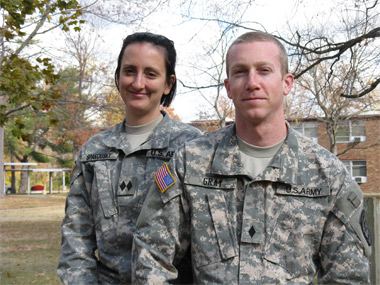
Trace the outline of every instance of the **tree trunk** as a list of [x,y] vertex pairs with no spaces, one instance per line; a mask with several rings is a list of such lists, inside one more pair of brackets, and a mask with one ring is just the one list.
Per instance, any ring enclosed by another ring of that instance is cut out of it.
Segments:
[[[26,171],[21,171],[21,178],[20,182],[19,193],[27,193],[28,189],[27,190],[28,184],[28,172]],[[23,167],[23,169],[27,169],[27,167]]]
[[4,198],[5,194],[4,179],[4,130],[1,126],[0,131],[0,164],[1,168],[0,173],[0,198]]
[[338,148],[336,144],[332,144],[330,148],[330,151],[335,155],[339,154],[338,153]]

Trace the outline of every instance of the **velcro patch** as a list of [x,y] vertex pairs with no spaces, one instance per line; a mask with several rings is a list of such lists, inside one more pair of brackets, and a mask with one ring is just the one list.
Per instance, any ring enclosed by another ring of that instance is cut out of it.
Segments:
[[146,154],[146,157],[150,157],[157,158],[164,160],[169,160],[173,157],[175,150],[173,149],[150,149],[152,150],[148,150]]
[[118,153],[114,152],[108,152],[106,153],[99,153],[87,154],[87,155],[83,161],[92,161],[109,160],[116,160],[118,157]]
[[312,186],[294,185],[284,184],[284,186],[276,185],[277,186],[276,190],[276,194],[283,195],[301,196],[306,197],[320,197],[329,196],[330,194],[330,190],[328,186],[323,184],[319,186]]
[[372,244],[372,241],[371,232],[368,225],[366,217],[365,211],[363,208],[360,218],[360,223],[364,238],[365,238],[369,246],[373,245]]
[[176,181],[175,180],[168,167],[166,163],[164,163],[160,168],[154,175],[156,182],[162,193],[163,193],[170,187],[175,184]]

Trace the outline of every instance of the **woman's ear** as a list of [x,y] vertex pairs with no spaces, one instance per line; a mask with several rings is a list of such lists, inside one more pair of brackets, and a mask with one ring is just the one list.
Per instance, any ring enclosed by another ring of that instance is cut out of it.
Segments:
[[168,95],[170,92],[175,82],[176,78],[176,76],[175,75],[171,75],[169,79],[165,84],[164,95]]

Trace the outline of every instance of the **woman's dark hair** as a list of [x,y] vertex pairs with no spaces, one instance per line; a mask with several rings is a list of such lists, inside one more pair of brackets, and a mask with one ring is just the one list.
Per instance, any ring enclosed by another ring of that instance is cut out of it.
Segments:
[[[123,43],[118,59],[118,63],[117,67],[115,71],[115,84],[119,91],[119,80],[121,65],[122,58],[126,47],[133,43],[148,43],[164,48],[165,52],[165,56],[166,78],[167,84],[171,84],[170,76],[175,74],[176,55],[176,51],[174,46],[174,42],[165,37],[164,36],[147,32],[138,32],[140,33],[135,33],[128,36],[124,39]],[[168,108],[174,98],[176,90],[177,84],[177,80],[175,80],[170,91],[168,95],[162,95],[160,104]]]

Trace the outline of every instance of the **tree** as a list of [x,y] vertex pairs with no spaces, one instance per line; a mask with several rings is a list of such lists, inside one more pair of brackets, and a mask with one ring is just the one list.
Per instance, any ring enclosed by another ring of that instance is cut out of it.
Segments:
[[[51,158],[41,152],[47,145],[47,141],[45,136],[49,130],[49,118],[43,114],[30,113],[29,115],[17,116],[15,121],[9,122],[8,123],[5,128],[5,147],[10,155],[17,159],[19,161],[24,163],[31,162],[31,160],[43,163],[50,162]],[[23,171],[21,173],[21,179],[19,193],[27,193],[27,172]],[[22,133],[22,139],[17,137],[19,136],[15,133],[17,130]]]
[[55,105],[52,110],[59,120],[53,130],[54,141],[56,141],[56,146],[63,142],[71,142],[72,158],[75,156],[81,147],[96,131],[92,123],[95,118],[91,118],[92,112],[87,112],[96,103],[85,90],[88,90],[87,82],[85,79],[87,71],[82,74],[80,69],[73,67],[69,67],[59,72],[61,79],[57,86],[59,88],[63,88],[62,97],[55,101]]
[[[337,0],[330,11],[318,12],[312,20],[305,21],[300,28],[292,23],[292,19],[289,20],[287,26],[282,30],[272,33],[288,47],[291,70],[296,79],[296,83],[304,78],[310,77],[313,72],[324,70],[327,76],[323,80],[323,86],[327,93],[336,92],[341,92],[332,96],[326,96],[327,100],[339,97],[344,97],[353,101],[348,106],[355,105],[356,98],[368,97],[367,102],[374,101],[374,91],[380,82],[379,65],[379,44],[380,36],[378,0],[364,1],[353,0],[349,2]],[[225,31],[233,30],[240,33],[248,31],[267,30],[242,14],[247,12],[241,12],[235,20],[231,18],[229,12],[216,17],[210,14],[198,16],[190,15],[191,21],[203,21],[207,23],[217,23],[225,28],[220,32],[220,39],[227,38]],[[312,105],[305,109],[305,103],[309,103],[309,97],[291,98],[297,106],[301,106],[295,113],[307,115],[313,114],[318,103],[315,97]],[[201,85],[202,90],[210,90],[214,89],[216,94],[220,85],[211,80]],[[334,85],[338,78],[344,81],[344,88],[326,91]],[[295,92],[305,92],[304,86],[295,86]],[[187,83],[186,87],[197,91],[200,86],[191,86]],[[216,49],[210,49],[207,54],[215,54]],[[288,115],[296,110],[287,108]],[[295,7],[302,2],[295,0]],[[204,94],[208,98],[214,98],[210,94]],[[208,61],[208,67],[213,65],[212,61]],[[346,108],[350,112],[355,113],[352,108]],[[248,9],[253,7],[250,2]],[[199,66],[198,60],[195,69]],[[290,99],[286,102],[289,106]],[[308,4],[304,1],[303,5]]]
[[103,127],[107,129],[110,128],[123,120],[125,115],[125,106],[121,98],[119,93],[115,87],[108,87],[106,91],[106,95],[104,96],[102,104],[108,107],[103,110],[101,117],[100,118],[100,122]]
[[[1,47],[0,60],[0,79],[1,83],[0,88],[0,128],[2,129],[8,121],[22,113],[33,112],[37,112],[40,110],[48,110],[51,105],[51,101],[59,97],[59,90],[47,88],[37,90],[38,84],[44,82],[47,86],[57,80],[53,65],[50,57],[41,57],[39,53],[32,55],[25,53],[27,46],[30,51],[30,46],[34,44],[37,37],[59,27],[63,30],[68,30],[70,26],[75,26],[74,29],[80,29],[75,25],[79,24],[78,18],[81,13],[80,6],[76,0],[33,0],[35,1],[28,0],[24,1],[16,0],[2,0],[0,3],[2,18],[0,33],[0,43]],[[14,127],[21,130],[22,124],[17,124],[21,120],[15,120],[16,124]],[[3,132],[1,129],[0,136],[0,144],[3,145]],[[0,188],[1,198],[4,192],[2,182]],[[3,178],[3,169],[0,169],[0,174]],[[1,159],[3,161],[3,152],[0,153]]]
[[174,108],[172,107],[162,107],[161,105],[161,109],[165,111],[170,117],[170,118],[174,119],[178,121],[180,121],[180,117],[176,114]]
[[[340,96],[343,92],[353,92],[349,89],[354,88],[352,82],[356,81],[352,76],[358,76],[359,70],[358,66],[347,66],[341,63],[335,67],[336,72],[332,76],[327,69],[330,65],[326,64],[321,64],[310,70],[300,78],[297,82],[299,93],[290,96],[297,97],[299,104],[291,106],[293,109],[302,110],[303,114],[297,116],[293,113],[292,118],[303,117],[306,110],[309,116],[315,117],[322,121],[326,124],[326,129],[330,143],[330,151],[339,156],[337,145],[337,137],[343,122],[357,116],[366,111],[370,111],[375,102],[379,103],[380,99],[376,94],[370,93],[366,97],[351,99]],[[356,147],[353,143],[350,148]]]
[[2,83],[0,89],[0,95],[3,99],[3,103],[0,107],[0,126],[3,126],[9,119],[31,107],[33,111],[45,110],[50,108],[51,101],[59,97],[59,90],[47,88],[37,90],[39,83],[44,82],[46,86],[56,81],[57,77],[54,71],[54,67],[49,57],[42,57],[38,52],[32,56],[26,52],[26,48],[30,49],[39,35],[47,33],[53,29],[59,27],[63,30],[68,31],[70,26],[74,26],[75,30],[80,28],[75,25],[79,24],[78,18],[81,13],[80,6],[76,0],[71,0],[65,1],[61,0],[19,1],[3,0],[0,4],[3,21],[0,36],[0,44],[2,48],[0,58],[1,67],[0,76]]
[[143,20],[166,4],[169,0],[162,0],[158,1],[154,0],[131,0],[127,1],[121,0],[81,0],[83,16],[87,23],[98,27],[110,24],[118,24],[132,26],[138,26]]
[[[190,21],[204,22],[204,27],[191,37],[205,40],[198,40],[197,46],[203,47],[190,60],[188,76],[186,76],[187,82],[179,81],[186,89],[198,92],[208,105],[199,114],[200,118],[208,120],[216,118],[218,127],[224,127],[228,118],[234,118],[234,110],[232,102],[228,98],[224,86],[226,63],[226,57],[227,49],[233,38],[236,36],[237,30],[235,26],[228,23],[240,24],[244,17],[248,7],[255,1],[246,0],[234,1],[206,1],[200,0],[196,1],[186,1],[182,6],[183,16]],[[210,29],[218,31],[216,33],[210,34]],[[206,30],[206,35],[202,35],[202,30]],[[224,19],[222,22],[216,19]]]
[[[225,60],[229,39],[229,33],[227,33],[221,38],[217,38],[217,41],[212,41],[204,46],[206,62],[207,66],[202,66],[202,61],[192,68],[197,72],[191,77],[197,79],[192,86],[186,85],[182,82],[181,82],[184,87],[197,90],[211,108],[213,112],[213,115],[206,111],[200,113],[200,117],[203,119],[217,119],[219,128],[226,126],[226,120],[229,118],[233,118],[234,114],[234,110],[232,102],[227,97],[224,87],[224,83],[226,64]],[[207,82],[206,86],[199,86],[199,78],[206,78]],[[212,66],[209,66],[210,62]]]
[[[372,111],[374,106],[380,102],[378,94],[372,87],[377,85],[376,78],[380,76],[378,58],[380,53],[375,46],[377,36],[372,33],[377,29],[371,26],[377,24],[364,21],[360,14],[365,12],[366,17],[372,18],[370,13],[374,6],[366,7],[365,11],[361,11],[358,3],[354,12],[349,11],[347,7],[343,6],[341,19],[335,19],[336,24],[334,27],[324,24],[320,26],[309,26],[303,31],[299,30],[298,39],[303,39],[304,44],[292,45],[293,54],[300,55],[293,58],[297,80],[295,82],[297,93],[293,99],[298,103],[293,110],[293,115],[300,109],[305,116],[305,111],[310,115],[318,118],[326,123],[326,128],[330,143],[330,151],[339,156],[337,144],[337,137],[344,122],[366,111]],[[355,148],[357,144],[353,143],[348,148]],[[338,41],[345,38],[344,44]],[[339,36],[335,36],[339,30]],[[373,5],[378,4],[375,0]],[[367,1],[364,5],[368,5]]]
[[[355,82],[356,88],[348,90],[342,90],[341,96],[348,98],[359,98],[368,94],[376,88],[380,82],[380,77],[377,59],[380,53],[377,48],[380,37],[380,21],[378,7],[378,0],[370,1],[355,1],[349,2],[343,1],[338,3],[338,9],[334,8],[331,15],[334,19],[334,23],[321,23],[319,25],[310,25],[305,29],[293,28],[289,39],[280,36],[279,38],[288,44],[290,50],[289,54],[292,58],[293,66],[293,73],[297,79],[310,70],[322,63],[329,64],[328,74],[333,74],[336,65],[342,62],[355,66],[358,58],[353,54],[362,47],[365,47],[368,72],[361,74],[362,78],[352,78],[361,80]],[[353,93],[346,93],[349,91]]]

